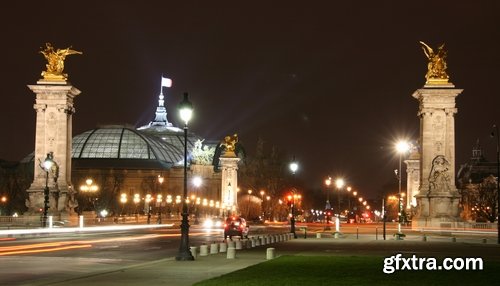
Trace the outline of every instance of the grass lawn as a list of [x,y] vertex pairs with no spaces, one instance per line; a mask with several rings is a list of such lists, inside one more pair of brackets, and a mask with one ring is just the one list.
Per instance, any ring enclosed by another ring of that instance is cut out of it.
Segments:
[[[198,286],[221,285],[237,285],[241,286],[254,285],[363,285],[397,285],[401,286],[422,285],[498,285],[498,274],[500,270],[500,261],[484,261],[484,267],[483,271],[475,270],[447,271],[443,270],[401,271],[396,271],[392,274],[386,274],[382,271],[384,266],[384,258],[372,256],[281,256],[281,257],[258,264],[220,277],[206,280],[194,285]],[[442,260],[438,258],[437,263],[441,264]]]

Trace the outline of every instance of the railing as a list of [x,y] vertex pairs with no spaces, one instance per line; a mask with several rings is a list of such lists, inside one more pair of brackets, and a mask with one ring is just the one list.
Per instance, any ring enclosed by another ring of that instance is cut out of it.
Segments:
[[481,223],[477,222],[475,223],[471,223],[471,228],[478,229],[493,229],[495,224],[489,223]]

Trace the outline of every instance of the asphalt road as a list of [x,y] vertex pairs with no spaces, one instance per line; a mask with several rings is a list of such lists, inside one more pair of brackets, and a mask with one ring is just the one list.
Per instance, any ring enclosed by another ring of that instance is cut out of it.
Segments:
[[[18,236],[14,238],[3,238],[0,242],[0,285],[26,285],[38,280],[37,285],[45,279],[49,280],[52,277],[70,277],[76,274],[112,271],[119,268],[176,256],[180,243],[180,228],[166,228],[119,230],[113,230],[102,232],[47,234]],[[223,241],[223,229],[205,229],[200,226],[191,226],[190,231],[190,245],[196,246]],[[270,227],[258,226],[251,226],[249,235],[257,235],[266,233],[283,232],[286,226],[274,226]]]

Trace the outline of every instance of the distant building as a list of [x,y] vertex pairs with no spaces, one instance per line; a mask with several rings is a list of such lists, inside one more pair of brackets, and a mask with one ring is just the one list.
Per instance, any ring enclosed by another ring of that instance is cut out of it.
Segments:
[[489,221],[494,222],[496,215],[497,176],[497,167],[496,162],[491,162],[487,161],[483,154],[481,147],[478,140],[472,151],[472,156],[468,162],[461,165],[457,174],[457,188],[461,195],[462,219],[469,221],[473,221],[484,222]]

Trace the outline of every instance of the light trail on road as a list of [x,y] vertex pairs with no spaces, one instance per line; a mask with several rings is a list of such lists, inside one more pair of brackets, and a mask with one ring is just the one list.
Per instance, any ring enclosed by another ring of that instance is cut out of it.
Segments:
[[[96,239],[82,240],[62,241],[58,242],[36,243],[17,246],[8,246],[0,247],[0,256],[23,254],[28,254],[57,251],[92,247],[94,245],[92,244],[115,242],[131,241],[136,240],[152,239],[166,237],[179,237],[181,233],[177,233],[173,234],[151,234],[128,237],[119,237]],[[217,232],[194,232],[189,234],[193,236],[212,234],[217,234]]]

